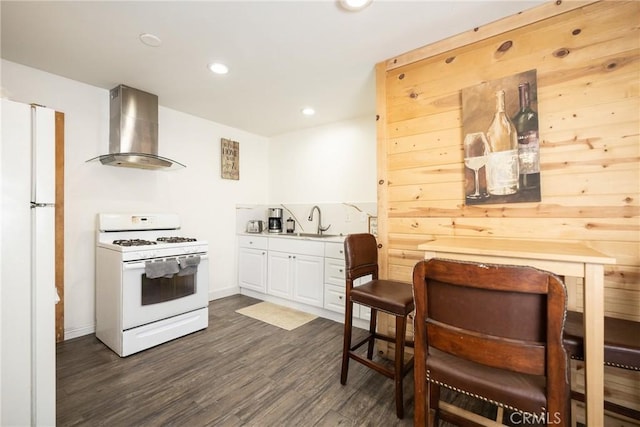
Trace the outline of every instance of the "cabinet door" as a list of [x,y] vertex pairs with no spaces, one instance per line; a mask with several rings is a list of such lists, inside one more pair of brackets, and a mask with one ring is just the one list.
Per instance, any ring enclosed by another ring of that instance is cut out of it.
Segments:
[[268,270],[267,293],[276,296],[284,298],[291,299],[293,294],[291,280],[292,276],[291,272],[293,260],[292,255],[282,252],[268,251]]
[[311,305],[319,307],[323,307],[323,298],[324,290],[323,279],[324,261],[323,257],[310,256],[304,255],[294,255],[295,267],[293,272],[294,294],[294,300]]
[[239,285],[240,287],[249,289],[263,293],[266,293],[267,265],[267,258],[265,250],[258,249],[240,248],[239,250],[238,267],[239,270],[238,275]]

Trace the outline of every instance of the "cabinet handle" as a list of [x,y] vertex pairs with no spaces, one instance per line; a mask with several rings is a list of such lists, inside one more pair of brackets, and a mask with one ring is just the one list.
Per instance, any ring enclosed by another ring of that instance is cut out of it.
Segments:
[[343,271],[343,269],[339,269],[339,272],[342,273]]
[[343,250],[340,250],[339,253],[342,254],[344,253]]
[[343,298],[343,296],[339,296],[339,299],[342,300]]

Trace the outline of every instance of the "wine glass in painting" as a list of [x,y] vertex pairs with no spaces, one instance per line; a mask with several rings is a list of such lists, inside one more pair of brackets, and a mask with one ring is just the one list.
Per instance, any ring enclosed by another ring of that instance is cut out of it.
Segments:
[[490,149],[486,135],[482,132],[478,132],[476,133],[471,133],[466,135],[464,141],[464,160],[465,166],[474,171],[474,193],[465,196],[470,199],[481,199],[487,197],[487,195],[480,193],[479,170],[486,165]]

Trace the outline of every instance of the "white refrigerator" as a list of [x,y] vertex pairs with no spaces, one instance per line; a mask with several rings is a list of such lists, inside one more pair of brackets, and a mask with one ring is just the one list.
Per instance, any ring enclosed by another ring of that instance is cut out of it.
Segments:
[[2,224],[0,238],[1,271],[0,308],[1,323],[0,372],[0,426],[55,426],[55,304],[56,300],[55,279],[54,213],[55,187],[55,112],[50,109],[1,99],[1,146],[0,159],[2,182]]

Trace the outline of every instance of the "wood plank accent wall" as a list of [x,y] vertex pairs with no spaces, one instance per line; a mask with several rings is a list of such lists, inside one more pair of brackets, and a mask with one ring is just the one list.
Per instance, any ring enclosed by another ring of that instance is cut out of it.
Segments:
[[[551,241],[580,241],[617,260],[617,265],[605,267],[605,310],[607,315],[640,322],[640,1],[598,1],[580,2],[554,1],[451,38],[398,56],[377,64],[378,166],[378,219],[381,277],[410,282],[414,264],[425,256],[416,245],[439,236],[461,236],[481,239],[506,238]],[[537,69],[542,202],[467,206],[464,202],[464,175],[461,89],[533,69]],[[611,392],[637,409],[640,405],[640,385],[632,389]],[[581,286],[579,282],[569,288],[572,308],[581,309]],[[502,52],[498,48],[510,40],[513,46]]]
[[[553,241],[580,241],[618,260],[616,265],[606,270],[606,310],[608,315],[640,321],[640,39],[639,32],[640,2],[604,2],[593,3],[541,19],[539,13],[531,13],[538,20],[527,25],[396,67],[403,57],[378,64],[378,208],[383,277],[410,281],[412,265],[424,256],[415,246],[435,236],[460,236],[483,238],[511,238]],[[537,68],[538,82],[538,106],[540,118],[542,202],[537,203],[465,206],[461,116],[461,88]],[[497,50],[507,40],[514,44],[505,53]]]

